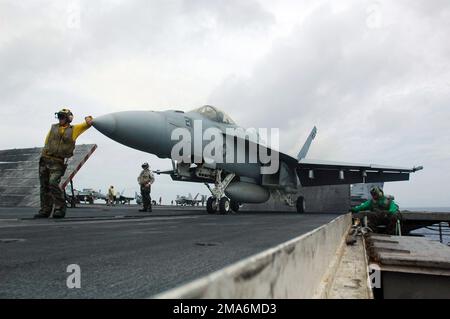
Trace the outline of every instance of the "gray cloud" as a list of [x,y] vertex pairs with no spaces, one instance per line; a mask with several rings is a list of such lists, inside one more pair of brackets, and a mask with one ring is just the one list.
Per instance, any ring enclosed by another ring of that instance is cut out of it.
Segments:
[[450,116],[450,67],[448,53],[450,45],[443,39],[449,29],[448,4],[441,2],[439,11],[429,7],[435,5],[421,0],[410,4],[397,5],[386,2],[376,2],[382,24],[373,28],[367,21],[373,12],[367,9],[373,2],[356,3],[349,9],[336,13],[329,2],[318,8],[300,25],[296,27],[291,36],[277,42],[270,54],[256,67],[250,76],[228,78],[209,98],[226,108],[248,126],[265,126],[281,128],[282,148],[294,155],[310,128],[316,123],[319,128],[319,134],[309,157],[352,161],[406,165],[425,164],[426,170],[414,175],[412,183],[394,183],[386,185],[388,190],[393,190],[399,194],[400,199],[415,206],[421,203],[449,203],[448,186],[425,191],[417,181],[450,179],[449,167],[450,154],[448,120]]
[[[237,1],[203,2],[175,0],[171,1],[52,1],[26,2],[1,1],[0,6],[0,88],[0,114],[3,120],[1,131],[10,138],[2,140],[0,148],[11,148],[40,146],[53,119],[53,113],[64,105],[74,110],[76,123],[81,121],[84,115],[91,114],[96,115],[127,108],[127,106],[110,105],[112,95],[122,92],[125,101],[143,108],[149,107],[155,103],[144,96],[134,97],[133,84],[137,85],[139,91],[147,90],[156,92],[160,100],[164,100],[167,93],[174,95],[180,105],[199,105],[186,100],[181,92],[191,89],[190,78],[193,83],[210,75],[203,75],[206,67],[230,52],[220,52],[221,38],[227,36],[232,40],[236,31],[242,37],[263,36],[273,22],[273,18],[258,2],[247,1],[244,5]],[[76,178],[77,187],[91,187],[104,189],[111,183],[131,196],[137,188],[135,177],[142,161],[150,161],[155,168],[169,168],[171,163],[113,143],[92,129],[80,137],[78,143],[98,143],[99,149]],[[174,185],[167,177],[159,176],[159,186],[154,191],[154,195],[167,200],[187,191],[186,184],[182,183]],[[188,190],[206,193],[202,185],[190,185]],[[164,88],[165,92],[157,93],[157,86]],[[216,70],[215,74],[219,78],[224,71]],[[140,73],[140,77],[133,77],[133,73]],[[153,83],[145,83],[149,78]]]
[[221,37],[234,32],[247,33],[260,32],[273,22],[273,17],[255,1],[248,1],[244,4],[238,1],[155,1],[134,0],[130,1],[61,1],[56,3],[49,1],[27,4],[4,2],[0,3],[0,20],[5,31],[0,36],[0,70],[3,76],[0,80],[0,100],[5,102],[9,96],[17,96],[18,92],[25,90],[31,86],[38,86],[44,82],[60,81],[64,79],[71,80],[74,76],[89,72],[98,64],[132,61],[138,57],[144,56],[150,61],[156,57],[164,56],[168,59],[188,54],[194,50],[213,48]]
[[[319,133],[309,157],[360,162],[374,162],[399,165],[423,164],[427,169],[414,175],[410,183],[392,183],[387,186],[401,202],[411,205],[450,205],[449,187],[435,181],[450,180],[450,134],[447,123],[450,116],[450,44],[447,39],[450,28],[450,5],[445,1],[391,1],[305,2],[302,6],[286,1],[228,1],[82,1],[41,1],[31,2],[1,1],[0,6],[0,113],[4,122],[0,132],[11,137],[1,141],[0,148],[40,146],[56,109],[63,105],[73,107],[77,120],[90,113],[96,115],[123,109],[179,106],[186,109],[203,104],[218,105],[245,127],[281,127],[282,149],[294,155],[313,125],[318,125]],[[150,161],[155,168],[169,168],[171,163],[111,142],[93,129],[80,138],[79,143],[98,143],[100,148],[77,178],[77,183],[84,187],[104,188],[112,183],[132,194],[137,189],[135,181],[136,169],[142,161]],[[205,191],[201,185],[189,186],[160,177],[154,196],[174,197],[176,193]],[[285,12],[289,12],[293,25],[286,34]]]

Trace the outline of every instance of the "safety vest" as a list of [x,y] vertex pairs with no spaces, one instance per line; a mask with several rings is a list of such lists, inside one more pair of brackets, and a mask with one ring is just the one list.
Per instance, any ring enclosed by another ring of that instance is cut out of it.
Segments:
[[140,185],[144,185],[148,183],[153,183],[154,179],[154,177],[152,173],[149,169],[144,169],[140,174],[137,180]]
[[376,200],[372,199],[372,205],[373,209],[388,210],[390,206],[392,200],[394,200],[394,197],[389,195],[385,196],[384,196],[380,199]]
[[51,128],[46,145],[44,146],[43,155],[52,157],[61,158],[69,158],[73,156],[73,152],[75,148],[75,142],[73,139],[73,127],[69,125],[64,131],[63,134],[60,134],[60,124],[54,124]]

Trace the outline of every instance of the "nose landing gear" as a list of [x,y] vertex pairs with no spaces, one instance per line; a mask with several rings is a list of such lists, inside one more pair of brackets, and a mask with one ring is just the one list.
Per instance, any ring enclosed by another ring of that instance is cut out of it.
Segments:
[[207,200],[206,206],[208,214],[215,214],[217,210],[218,207],[216,199],[211,196]]
[[213,189],[206,183],[205,184],[213,195],[209,197],[207,201],[207,212],[212,215],[218,211],[222,214],[229,214],[232,209],[232,205],[229,200],[225,195],[225,190],[236,174],[228,174],[222,182],[221,177],[221,170],[218,170],[216,174],[216,180],[215,185]]
[[219,202],[219,210],[221,214],[227,214],[231,212],[230,201],[227,197],[222,197]]

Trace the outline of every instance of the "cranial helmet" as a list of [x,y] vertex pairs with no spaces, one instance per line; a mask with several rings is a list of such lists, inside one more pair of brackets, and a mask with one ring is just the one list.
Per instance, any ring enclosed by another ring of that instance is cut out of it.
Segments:
[[146,162],[142,164],[142,168],[145,169],[149,168],[149,164]]
[[383,190],[380,187],[376,186],[375,186],[371,188],[370,192],[373,197],[374,195],[380,197],[382,197],[384,193],[383,194]]
[[55,117],[59,119],[59,120],[64,119],[66,119],[68,123],[71,123],[73,119],[73,113],[68,109],[64,108],[59,111],[55,113]]

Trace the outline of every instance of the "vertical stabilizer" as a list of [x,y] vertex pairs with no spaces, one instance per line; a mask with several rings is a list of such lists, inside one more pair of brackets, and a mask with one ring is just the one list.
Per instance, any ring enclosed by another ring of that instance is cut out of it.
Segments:
[[299,152],[297,156],[297,158],[299,161],[304,158],[305,158],[309,150],[310,146],[312,142],[316,136],[317,132],[317,129],[314,125],[314,127],[306,140],[303,146]]

